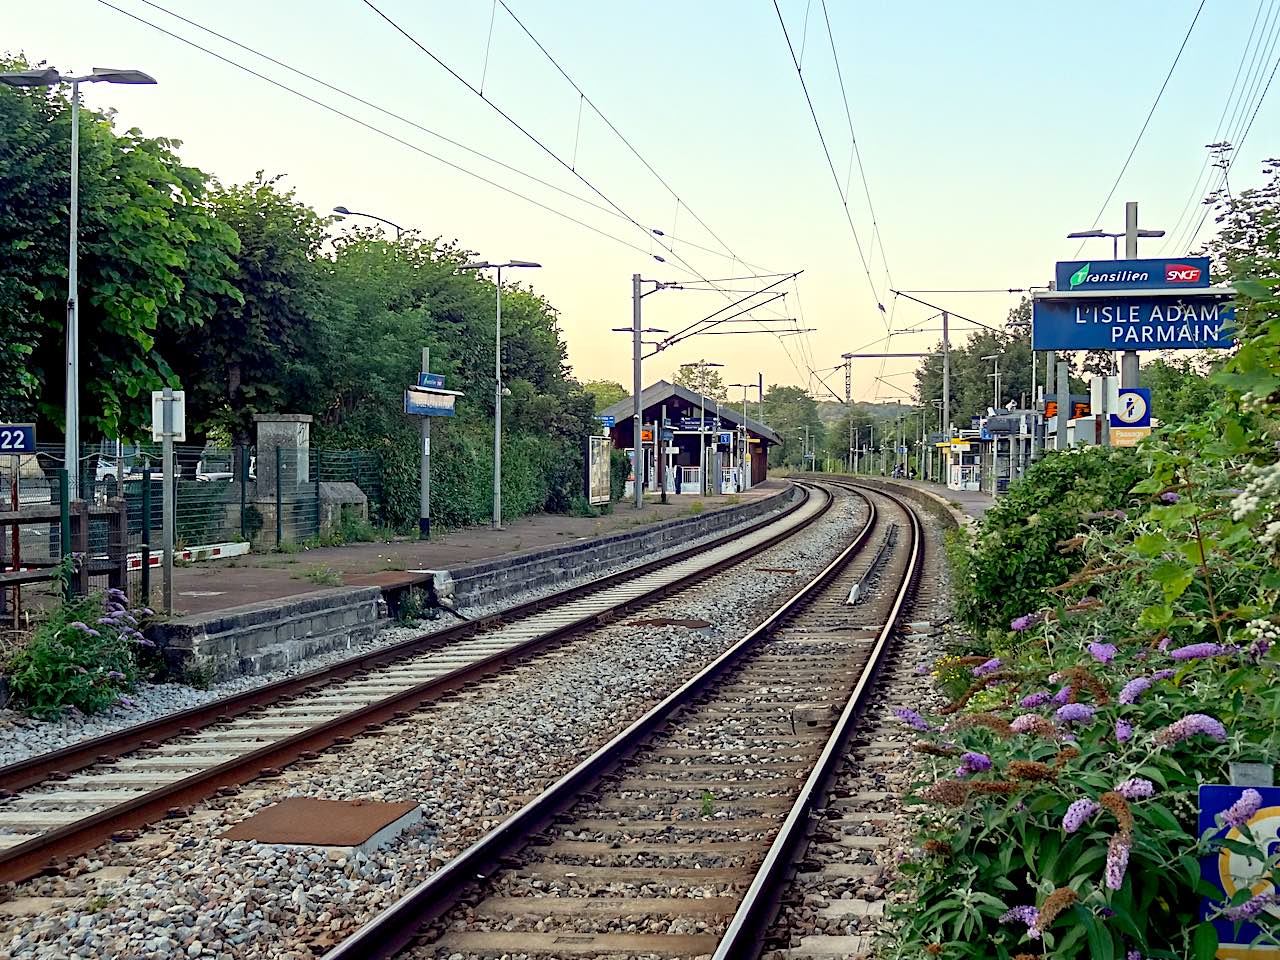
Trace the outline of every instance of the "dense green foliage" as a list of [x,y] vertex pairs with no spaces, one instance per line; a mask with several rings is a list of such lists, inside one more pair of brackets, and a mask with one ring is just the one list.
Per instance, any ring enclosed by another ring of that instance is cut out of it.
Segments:
[[3,667],[11,690],[19,706],[31,715],[48,719],[72,709],[90,715],[116,705],[131,705],[125,694],[146,671],[150,645],[139,631],[139,623],[151,611],[125,608],[122,594],[112,592],[104,596],[96,595],[58,604],[38,622],[28,643]]
[[[298,200],[279,178],[260,173],[246,184],[225,186],[178,162],[175,142],[114,130],[111,116],[81,109],[81,321],[84,439],[139,437],[151,417],[147,393],[166,384],[186,389],[188,437],[252,444],[254,415],[265,411],[313,414],[313,443],[324,448],[375,448],[382,457],[382,523],[407,527],[417,519],[419,424],[403,413],[403,391],[417,379],[423,347],[431,350],[431,368],[462,393],[456,418],[436,421],[433,435],[434,513],[445,526],[487,520],[492,499],[495,285],[490,279],[460,269],[472,252],[408,232],[395,243],[361,230],[332,239],[328,219]],[[0,88],[0,328],[0,418],[38,418],[44,439],[61,434],[69,159],[69,105],[63,91]],[[528,289],[504,282],[502,336],[504,399],[503,514],[569,510],[582,487],[582,440],[594,428],[594,397],[571,379],[554,307]]]
[[1049,451],[986,513],[979,534],[959,541],[960,549],[951,551],[958,582],[955,614],[976,637],[993,637],[998,647],[1012,620],[1052,602],[1046,590],[1063,582],[1083,564],[1079,551],[1063,544],[1078,533],[1086,516],[1126,505],[1128,491],[1141,475],[1132,450],[1092,447],[1059,452]]
[[[1032,475],[1012,490],[963,564],[958,586],[971,619],[982,602],[1002,610],[995,624],[1016,608],[999,657],[985,662],[987,640],[957,642],[956,656],[933,666],[940,686],[954,702],[924,731],[918,798],[926,804],[920,854],[903,868],[909,896],[898,912],[898,957],[1213,958],[1219,943],[1214,928],[1201,920],[1200,858],[1228,848],[1248,864],[1246,882],[1228,902],[1213,902],[1209,917],[1257,919],[1261,944],[1280,947],[1280,927],[1267,909],[1280,882],[1280,853],[1273,840],[1239,826],[1249,815],[1217,818],[1218,829],[1199,835],[1195,797],[1200,784],[1226,784],[1230,761],[1274,763],[1280,758],[1280,464],[1280,268],[1273,182],[1262,208],[1248,190],[1239,197],[1214,253],[1219,270],[1237,280],[1240,346],[1206,386],[1183,384],[1179,392],[1193,400],[1137,451],[1127,470],[1137,474],[1115,512],[1079,516],[1065,549],[1078,551],[1057,589],[1017,607],[1003,607],[1005,589],[971,576],[976,563],[995,569],[996,536],[1004,536],[1002,570],[1018,584],[1044,560],[1048,539],[1010,535],[1045,511],[1044,497],[1024,491]],[[1086,460],[1075,454],[1043,465],[1058,477],[1059,497],[1078,496],[1067,475]],[[928,721],[905,716],[918,729]]]

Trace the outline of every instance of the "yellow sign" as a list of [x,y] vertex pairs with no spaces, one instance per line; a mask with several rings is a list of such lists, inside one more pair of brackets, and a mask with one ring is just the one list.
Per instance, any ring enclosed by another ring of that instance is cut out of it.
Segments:
[[1150,435],[1152,427],[1121,427],[1111,426],[1110,431],[1110,437],[1111,445],[1115,447],[1134,447],[1144,438]]

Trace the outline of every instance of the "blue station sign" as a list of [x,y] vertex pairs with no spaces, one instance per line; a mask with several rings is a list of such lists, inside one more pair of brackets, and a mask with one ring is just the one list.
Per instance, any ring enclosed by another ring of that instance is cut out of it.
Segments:
[[434,389],[443,389],[445,384],[445,379],[443,375],[420,372],[418,376],[418,387]]
[[1209,286],[1209,257],[1185,257],[1173,259],[1152,259],[1075,261],[1057,262],[1056,267],[1056,289],[1060,292],[1081,292],[1090,291],[1111,292],[1132,290],[1200,288]]
[[594,418],[605,428],[613,428],[616,424],[616,418],[612,415],[598,415]]
[[1143,297],[1137,295],[1092,299],[1088,298],[1038,299],[1033,302],[1033,350],[1146,350],[1227,348],[1232,345],[1234,334],[1234,306],[1222,295],[1189,295],[1185,297]]
[[12,455],[31,454],[36,452],[35,424],[31,423],[23,424],[0,424],[0,455]]

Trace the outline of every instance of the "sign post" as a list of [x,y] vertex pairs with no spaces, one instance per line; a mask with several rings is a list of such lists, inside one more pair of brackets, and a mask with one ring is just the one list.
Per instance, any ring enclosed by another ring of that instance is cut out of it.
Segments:
[[185,392],[166,387],[161,391],[152,391],[152,439],[162,442],[162,574],[163,608],[166,613],[173,613],[173,585],[176,495],[174,441],[185,441]]
[[430,357],[429,348],[423,347],[422,352],[421,369],[417,385],[409,387],[405,392],[404,413],[421,418],[419,540],[430,539],[430,472],[431,440],[430,421],[432,417],[453,416],[456,398],[465,395],[460,392],[444,389],[444,376],[428,373]]

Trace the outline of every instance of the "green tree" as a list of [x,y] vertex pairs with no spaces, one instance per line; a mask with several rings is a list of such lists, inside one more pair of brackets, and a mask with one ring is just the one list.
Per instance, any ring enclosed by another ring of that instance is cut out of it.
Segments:
[[704,367],[697,364],[682,364],[673,375],[673,383],[713,399],[726,401],[728,394],[720,371],[712,367]]
[[807,431],[811,452],[822,448],[824,432],[815,398],[799,386],[773,385],[766,390],[763,403],[763,421],[782,436],[782,443],[771,447],[769,457],[771,466],[789,466],[796,469],[804,468],[804,445]]
[[[205,197],[207,175],[178,161],[175,140],[144,137],[137,129],[118,134],[111,117],[84,108],[80,112],[80,163],[79,296],[82,426],[85,436],[136,436],[151,418],[146,393],[174,380],[173,355],[164,345],[197,329],[213,316],[218,302],[237,296],[228,279],[236,246],[236,235],[214,218]],[[0,87],[0,197],[0,316],[7,330],[0,351],[0,401],[7,415],[34,415],[59,434],[63,417],[70,121],[69,102],[60,91]]]
[[622,385],[616,382],[607,380],[593,380],[583,383],[583,389],[594,398],[596,412],[601,411],[616,403],[628,398],[630,394]]
[[316,360],[320,317],[324,312],[318,256],[327,220],[296,199],[294,191],[279,189],[280,176],[267,178],[260,170],[254,179],[242,185],[216,188],[209,199],[218,219],[240,239],[232,276],[236,288],[216,297],[217,320],[185,332],[174,341],[184,387],[188,389],[189,418],[199,427],[224,428],[236,444],[252,441],[254,414],[309,409],[320,381]]

